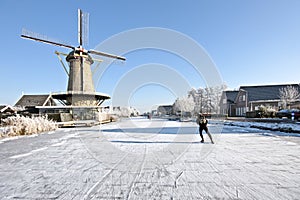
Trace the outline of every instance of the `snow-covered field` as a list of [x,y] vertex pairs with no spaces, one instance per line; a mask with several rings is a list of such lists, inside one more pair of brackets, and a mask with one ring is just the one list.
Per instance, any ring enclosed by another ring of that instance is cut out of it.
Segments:
[[209,126],[216,143],[211,145],[205,133],[206,143],[202,144],[199,137],[196,124],[191,122],[182,123],[174,121],[156,120],[150,120],[142,118],[134,118],[132,119],[124,119],[118,122],[95,127],[71,129],[61,129],[51,134],[43,134],[36,137],[25,137],[0,143],[0,199],[300,199],[300,193],[300,137],[272,135],[270,131],[264,131],[247,127],[230,126],[212,121]]

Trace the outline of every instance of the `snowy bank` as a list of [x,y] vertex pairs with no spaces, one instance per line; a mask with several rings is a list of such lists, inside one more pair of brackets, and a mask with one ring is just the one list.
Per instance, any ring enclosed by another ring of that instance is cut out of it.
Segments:
[[277,131],[289,133],[300,133],[300,124],[299,122],[295,123],[276,123],[258,122],[240,121],[226,121],[225,120],[224,125],[233,126],[235,126],[251,128],[256,128],[266,130]]

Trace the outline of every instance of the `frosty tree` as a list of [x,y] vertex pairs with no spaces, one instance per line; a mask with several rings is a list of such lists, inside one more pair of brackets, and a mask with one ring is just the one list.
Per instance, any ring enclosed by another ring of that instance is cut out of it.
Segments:
[[194,110],[195,104],[194,100],[190,95],[189,97],[185,97],[179,98],[175,101],[174,105],[175,109],[175,111],[180,111],[182,116],[183,111],[184,112],[192,112]]
[[194,109],[194,113],[197,113],[202,112],[203,105],[205,100],[205,93],[204,89],[201,88],[197,89],[192,88],[188,93],[188,96],[193,98],[193,100],[195,104]]
[[139,111],[136,109],[132,107],[125,107],[117,106],[119,107],[114,107],[113,110],[113,112],[111,112],[119,117],[126,117],[137,116],[139,115]]
[[279,96],[283,104],[283,107],[286,108],[290,105],[290,103],[294,102],[300,98],[300,94],[298,90],[298,88],[292,86],[289,86],[279,89]]
[[220,85],[222,86],[209,87],[196,89],[192,89],[188,92],[188,96],[193,98],[195,105],[194,109],[194,113],[204,112],[215,113],[219,113],[219,104],[222,93],[226,88],[228,86],[224,85]]

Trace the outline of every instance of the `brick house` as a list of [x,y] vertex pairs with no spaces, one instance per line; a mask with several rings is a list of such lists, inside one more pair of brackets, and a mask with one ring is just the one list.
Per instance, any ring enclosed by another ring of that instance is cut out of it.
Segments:
[[220,104],[220,114],[230,116],[234,115],[235,112],[234,105],[236,97],[239,91],[223,91],[222,94]]
[[[291,86],[297,88],[300,92],[300,84],[282,84],[280,85],[270,85],[248,86],[241,86],[237,92],[236,96],[232,104],[227,103],[228,116],[246,116],[246,111],[253,111],[258,110],[260,106],[264,106],[268,108],[272,109],[276,111],[280,110],[282,107],[282,100],[281,102],[279,91],[287,86]],[[232,99],[227,99],[227,95],[221,97],[220,108],[223,102],[223,109],[225,109],[224,101],[232,102]],[[294,102],[294,107],[300,103],[298,102]],[[236,92],[235,90],[230,92]]]

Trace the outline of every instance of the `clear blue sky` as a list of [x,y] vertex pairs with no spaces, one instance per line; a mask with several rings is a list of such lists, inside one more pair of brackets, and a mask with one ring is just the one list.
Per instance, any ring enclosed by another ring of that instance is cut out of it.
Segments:
[[[282,83],[299,83],[300,65],[300,0],[238,0],[216,1],[212,0],[178,1],[165,0],[143,1],[139,0],[131,1],[60,1],[0,0],[0,21],[2,26],[0,40],[2,47],[1,53],[2,61],[0,65],[1,72],[0,99],[0,104],[14,104],[22,94],[41,94],[66,90],[66,82],[67,78],[54,52],[56,50],[68,53],[68,49],[61,48],[28,40],[20,39],[22,28],[24,28],[77,46],[77,9],[79,8],[90,14],[89,43],[87,49],[94,48],[101,42],[118,33],[136,28],[151,27],[160,27],[174,30],[182,33],[193,39],[205,49],[216,65],[225,83],[232,89],[237,88],[241,85],[248,85]],[[192,87],[205,87],[204,81],[194,73],[193,68],[186,62],[165,52],[145,50],[130,53],[126,56],[128,60],[123,64],[114,64],[107,70],[96,87],[97,91],[112,95],[115,86],[123,75],[139,65],[150,63],[158,63],[170,66],[187,79]],[[159,104],[170,103],[177,97],[169,90],[154,84],[139,88],[129,101],[133,104],[137,104],[149,108],[151,104]]]

